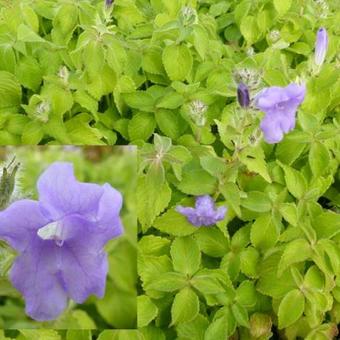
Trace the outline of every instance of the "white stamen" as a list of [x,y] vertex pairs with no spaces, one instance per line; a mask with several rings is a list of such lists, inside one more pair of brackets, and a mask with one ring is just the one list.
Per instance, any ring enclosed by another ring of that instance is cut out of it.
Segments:
[[62,246],[64,242],[63,225],[59,222],[61,221],[55,221],[57,222],[52,222],[41,228],[37,231],[37,234],[41,239],[46,240],[54,240],[57,246]]

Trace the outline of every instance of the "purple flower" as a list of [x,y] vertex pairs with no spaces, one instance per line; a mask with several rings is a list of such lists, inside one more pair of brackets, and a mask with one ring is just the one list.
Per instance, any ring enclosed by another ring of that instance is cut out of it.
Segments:
[[328,36],[327,32],[325,28],[320,28],[317,33],[316,41],[315,46],[315,64],[320,67],[323,63],[325,59],[328,47]]
[[265,141],[271,144],[280,142],[283,138],[284,134],[294,129],[296,117],[295,116],[298,106],[303,102],[306,90],[305,85],[300,85],[292,83],[286,87],[275,87],[266,88],[257,95],[255,99],[255,106],[266,114],[260,125],[262,132],[263,130]]
[[202,196],[198,196],[196,199],[195,208],[189,207],[177,206],[176,211],[187,217],[188,221],[195,226],[199,227],[200,226],[209,226],[214,224],[219,221],[224,219],[227,209],[227,208],[223,206],[216,208],[213,199],[207,195]]
[[243,83],[240,83],[237,90],[237,95],[240,106],[244,108],[249,107],[250,103],[250,99],[248,87]]
[[73,164],[57,162],[51,165],[40,177],[37,184],[39,196],[39,201],[27,200],[19,200],[0,213],[0,238],[6,241],[20,254],[16,259],[10,273],[10,279],[14,287],[23,294],[26,304],[26,313],[37,321],[54,320],[66,308],[68,297],[79,303],[83,303],[91,293],[99,297],[104,295],[108,263],[103,247],[109,240],[122,234],[123,230],[119,215],[122,205],[122,195],[108,184],[101,185],[77,182],[73,172]]

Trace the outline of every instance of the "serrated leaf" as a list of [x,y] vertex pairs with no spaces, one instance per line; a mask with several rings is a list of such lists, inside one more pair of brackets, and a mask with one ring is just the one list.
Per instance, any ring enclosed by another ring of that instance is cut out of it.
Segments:
[[137,307],[138,315],[138,327],[144,327],[148,325],[157,315],[158,314],[158,310],[157,306],[153,303],[149,297],[145,295],[142,295],[137,297]]
[[182,81],[186,79],[191,71],[193,64],[193,58],[189,49],[186,45],[182,44],[183,45],[169,45],[164,49],[162,58],[165,69],[169,77],[173,81],[177,80]]
[[181,291],[177,293],[174,299],[171,310],[172,321],[171,324],[174,325],[181,323],[189,322],[196,318],[199,312],[199,301],[198,297],[192,289],[188,287],[184,287]]
[[154,227],[164,233],[175,236],[184,236],[189,235],[197,231],[197,228],[193,226],[190,222],[187,221],[186,217],[177,212],[172,208],[165,213],[161,216],[156,219],[154,223]]
[[278,313],[279,329],[285,328],[291,325],[297,321],[302,315],[304,311],[305,305],[305,299],[301,291],[295,289],[286,294],[280,303]]
[[197,272],[200,266],[201,260],[201,255],[200,250],[196,241],[196,240],[189,236],[183,237],[176,238],[173,242],[171,246],[170,252],[173,262],[174,270],[182,273],[186,275],[190,276]]
[[272,216],[269,214],[265,214],[258,217],[251,227],[251,232],[250,236],[252,244],[257,248],[262,250],[266,250],[274,246],[277,241],[279,236],[279,232],[276,225],[273,220]]
[[296,263],[305,261],[311,257],[312,253],[312,249],[310,244],[304,239],[299,239],[289,242],[284,249],[278,268],[278,274],[280,277],[282,273],[293,264]]

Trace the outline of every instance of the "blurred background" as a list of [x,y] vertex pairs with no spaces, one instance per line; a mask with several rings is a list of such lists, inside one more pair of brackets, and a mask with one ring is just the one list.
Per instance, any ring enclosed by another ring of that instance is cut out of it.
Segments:
[[[0,147],[0,175],[2,175],[4,167],[8,166],[15,157],[15,161],[20,163],[15,179],[15,185],[10,202],[25,198],[37,199],[36,182],[42,171],[55,161],[68,161],[74,164],[76,176],[79,181],[101,184],[108,183],[121,192],[124,198],[124,203],[121,215],[125,230],[124,235],[109,242],[106,248],[109,255],[109,274],[107,279],[106,294],[102,300],[91,296],[82,306],[71,302],[69,307],[61,317],[53,322],[36,322],[25,315],[24,308],[24,302],[20,295],[11,285],[7,278],[12,263],[15,257],[14,253],[4,242],[0,242],[0,328],[6,329],[35,328],[76,329],[131,329],[136,328],[136,283],[137,279],[136,250],[136,219],[135,210],[136,164],[136,148],[128,146],[122,147],[118,146],[114,147],[99,146],[87,147],[65,146],[34,146],[12,147]],[[6,331],[6,336],[15,336],[15,331]]]

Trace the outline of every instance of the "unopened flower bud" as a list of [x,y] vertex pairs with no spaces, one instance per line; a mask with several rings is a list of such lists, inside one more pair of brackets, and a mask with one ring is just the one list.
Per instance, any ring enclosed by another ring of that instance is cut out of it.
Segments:
[[254,313],[250,318],[250,331],[251,335],[255,338],[259,338],[270,334],[271,332],[272,324],[271,317],[268,315],[260,313]]
[[316,41],[315,46],[315,56],[314,61],[317,66],[321,66],[324,62],[326,55],[328,47],[328,36],[327,32],[325,28],[320,28],[317,33]]
[[183,26],[189,26],[197,22],[197,14],[196,10],[190,7],[186,6],[187,7],[183,7],[180,14],[180,20]]
[[197,126],[204,126],[206,122],[206,119],[205,114],[208,108],[206,104],[200,100],[195,100],[191,102],[190,107],[190,116]]
[[51,109],[49,102],[45,101],[43,101],[37,105],[36,108],[36,117],[41,121],[45,123],[48,121],[50,109]]
[[248,88],[244,83],[240,83],[238,87],[237,92],[238,101],[241,107],[244,108],[249,107],[250,103],[249,89]]

